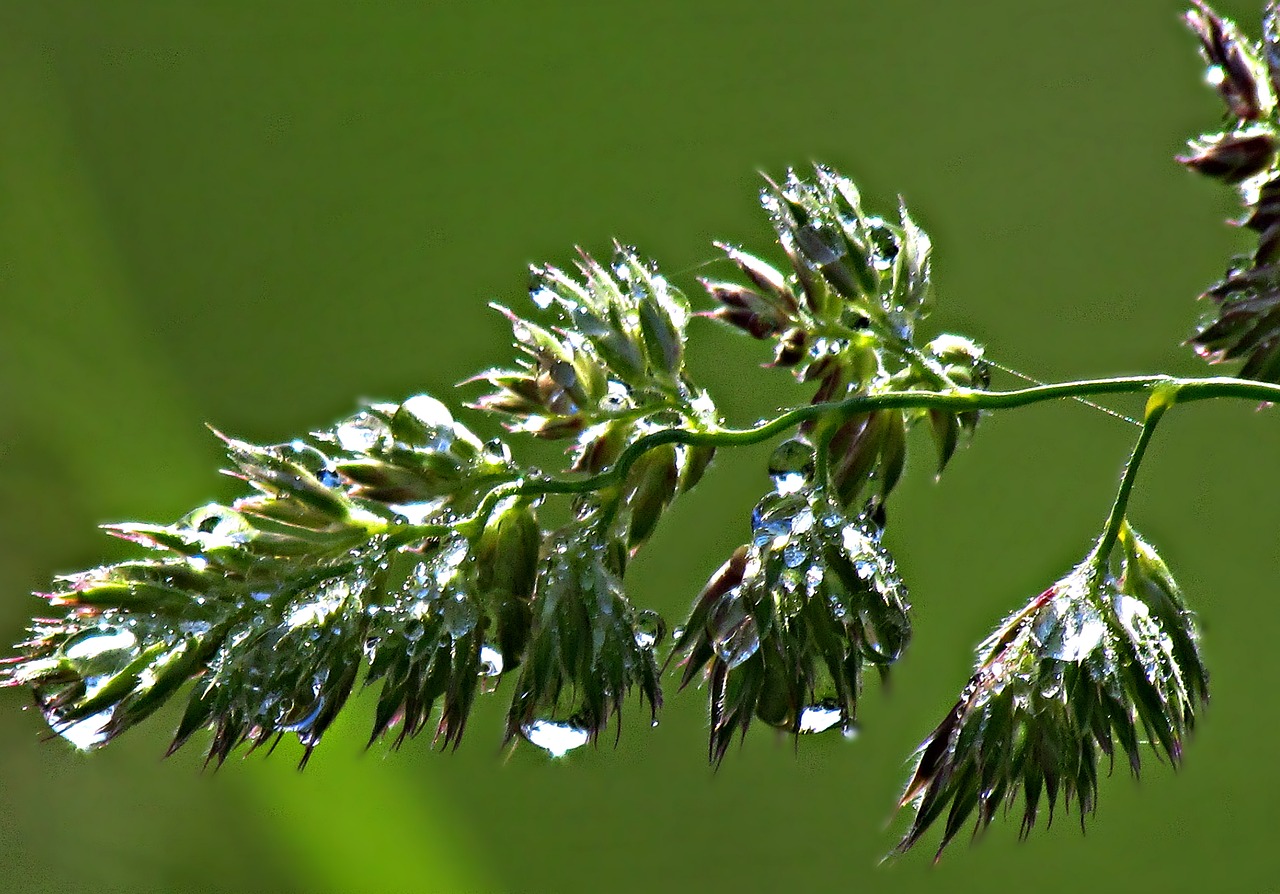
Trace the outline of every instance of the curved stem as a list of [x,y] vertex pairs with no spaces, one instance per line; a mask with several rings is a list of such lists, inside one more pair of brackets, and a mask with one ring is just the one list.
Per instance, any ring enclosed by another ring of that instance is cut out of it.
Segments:
[[[1054,400],[1109,394],[1134,394],[1148,392],[1160,397],[1157,419],[1170,404],[1224,398],[1280,403],[1280,385],[1229,377],[1177,378],[1165,375],[1149,375],[1102,378],[1048,384],[1001,392],[961,389],[945,392],[906,390],[855,396],[841,401],[807,405],[791,409],[770,420],[750,428],[699,430],[672,428],[655,431],[631,443],[608,470],[585,478],[546,478],[526,479],[502,485],[486,493],[474,515],[450,525],[404,526],[393,535],[401,543],[438,535],[450,529],[477,532],[501,499],[512,496],[588,493],[621,483],[634,463],[646,452],[664,444],[723,447],[756,445],[807,421],[821,419],[833,422],[882,409],[941,409],[956,412],[979,410],[1007,410]],[[1139,445],[1143,451],[1150,436],[1152,404],[1148,405],[1148,421]],[[1138,466],[1131,461],[1133,474]]]
[[1093,555],[1096,566],[1101,568],[1108,561],[1125,519],[1128,502],[1147,448],[1164,413],[1178,398],[1178,386],[1173,385],[1166,387],[1159,387],[1152,393],[1146,408],[1141,432],[1135,445],[1125,470],[1112,508]]

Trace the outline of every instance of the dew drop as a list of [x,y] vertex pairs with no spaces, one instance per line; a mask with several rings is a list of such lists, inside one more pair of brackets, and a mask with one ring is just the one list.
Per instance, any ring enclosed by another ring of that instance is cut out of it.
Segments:
[[630,390],[622,383],[612,380],[608,383],[606,396],[600,401],[601,409],[610,412],[620,411],[627,408],[630,404]]
[[69,641],[63,650],[64,656],[79,665],[91,665],[98,666],[116,663],[123,657],[126,661],[133,657],[137,639],[131,631],[112,628],[101,628],[80,634]]
[[528,741],[546,751],[552,758],[559,758],[587,743],[591,737],[588,731],[569,723],[547,720],[537,720],[522,727],[522,732]]
[[710,621],[716,653],[730,670],[747,660],[760,648],[759,631],[754,618],[748,613],[740,595],[735,594],[718,605]]
[[807,734],[824,732],[841,723],[844,714],[834,700],[825,699],[817,703],[806,707],[801,711],[798,727],[798,732]]
[[815,564],[809,566],[805,573],[804,581],[806,594],[808,598],[813,598],[817,596],[820,588],[824,580],[824,571],[821,565]]
[[487,644],[480,649],[480,674],[485,677],[495,677],[502,674],[504,666],[503,654],[497,649]]
[[791,532],[795,534],[804,534],[811,530],[815,524],[815,516],[811,509],[805,508],[796,514],[793,518],[790,525]]
[[1106,624],[1091,607],[1073,604],[1060,598],[1063,604],[1054,606],[1060,611],[1059,622],[1052,627],[1044,641],[1044,655],[1067,662],[1080,662],[1097,650],[1105,638]]
[[650,610],[644,610],[637,614],[635,626],[635,642],[638,647],[645,650],[652,649],[661,644],[666,632],[666,624],[658,613]]
[[114,709],[110,708],[100,712],[67,724],[60,724],[51,717],[53,731],[80,751],[87,751],[105,743],[108,737],[107,731]]
[[212,625],[209,621],[203,620],[197,620],[193,621],[183,621],[179,623],[179,629],[185,634],[192,636],[203,636],[209,633],[212,629]]
[[388,504],[390,508],[402,519],[404,524],[417,525],[422,525],[431,521],[433,516],[441,509],[442,502],[438,500],[399,504]]
[[783,562],[786,567],[790,569],[798,568],[808,560],[808,554],[803,543],[796,541],[792,541],[788,543],[783,551]]
[[479,618],[478,608],[474,601],[467,598],[465,594],[458,594],[452,598],[446,601],[442,609],[441,615],[446,627],[455,639],[462,637],[474,629]]
[[326,700],[323,696],[319,696],[306,715],[293,722],[281,723],[280,730],[297,733],[300,741],[305,745],[315,745],[318,741],[318,737],[313,734],[312,730],[324,708]]
[[454,424],[453,416],[445,405],[437,399],[425,394],[418,394],[403,402],[401,409],[412,416],[427,429],[444,430],[445,435]]
[[335,431],[335,436],[341,449],[354,453],[366,453],[382,443],[389,435],[389,430],[382,420],[366,412],[362,412],[339,425]]
[[512,457],[509,446],[503,440],[495,438],[485,443],[482,452],[484,461],[493,465],[507,465],[511,463]]
[[773,453],[768,464],[768,471],[773,480],[775,489],[780,494],[791,494],[802,490],[812,478],[814,469],[813,447],[798,437],[783,442]]

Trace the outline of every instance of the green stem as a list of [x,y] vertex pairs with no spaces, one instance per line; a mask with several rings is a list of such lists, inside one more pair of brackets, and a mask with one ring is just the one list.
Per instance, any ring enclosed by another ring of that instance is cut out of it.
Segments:
[[1128,462],[1102,535],[1093,553],[1095,565],[1100,568],[1105,565],[1116,542],[1125,519],[1128,502],[1147,448],[1164,413],[1179,397],[1179,389],[1175,384],[1167,388],[1159,387],[1153,392],[1148,402],[1141,431]]
[[832,487],[830,455],[830,443],[835,427],[831,425],[820,426],[814,431],[815,443],[815,479],[819,487],[830,492]]
[[[475,531],[481,528],[497,503],[505,497],[587,493],[620,484],[638,459],[649,450],[668,443],[702,446],[727,447],[756,445],[807,421],[825,419],[832,423],[882,409],[939,409],[957,412],[977,410],[1007,410],[1055,400],[1110,394],[1159,393],[1165,406],[1174,401],[1181,403],[1224,398],[1280,403],[1280,385],[1227,377],[1175,378],[1164,374],[1093,379],[1048,384],[1001,392],[961,389],[945,392],[905,390],[857,396],[835,402],[807,405],[788,410],[752,428],[700,430],[673,428],[653,432],[631,443],[608,470],[586,478],[548,478],[526,479],[497,487],[484,497],[474,515],[453,524],[453,530]],[[447,532],[447,526],[427,525],[397,528],[395,539],[403,544]],[[1149,440],[1148,426],[1144,426],[1145,440]]]

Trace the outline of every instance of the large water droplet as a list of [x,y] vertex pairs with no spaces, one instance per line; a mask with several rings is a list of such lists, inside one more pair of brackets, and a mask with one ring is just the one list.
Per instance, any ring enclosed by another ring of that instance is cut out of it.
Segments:
[[814,468],[813,447],[803,440],[796,437],[783,442],[773,453],[768,464],[768,471],[774,482],[774,486],[779,494],[788,494],[795,493],[804,488],[812,479]]
[[475,602],[462,594],[457,594],[452,598],[445,601],[442,610],[442,618],[446,627],[455,639],[462,637],[474,629],[479,618],[479,610]]
[[1097,650],[1103,642],[1107,629],[1106,624],[1093,608],[1087,604],[1077,603],[1068,596],[1056,598],[1052,604],[1057,615],[1054,623],[1045,631],[1043,622],[1037,632],[1045,634],[1042,641],[1045,656],[1068,662],[1080,662]]
[[439,511],[444,503],[440,499],[420,502],[395,504],[388,504],[390,508],[402,519],[404,524],[421,525],[429,523]]
[[803,733],[819,733],[829,730],[843,721],[843,712],[833,699],[825,699],[802,709],[799,717],[798,732]]
[[741,597],[734,591],[729,591],[735,595],[719,603],[710,621],[716,652],[731,670],[749,659],[759,648],[759,630],[754,618],[748,613]]
[[490,440],[483,445],[482,456],[485,462],[494,465],[505,465],[510,464],[512,457],[509,446],[500,439],[496,438]]
[[637,614],[635,624],[635,643],[642,649],[649,650],[659,645],[665,636],[666,624],[658,613],[650,610],[643,610]]
[[419,394],[408,399],[401,404],[401,409],[410,414],[426,428],[446,429],[452,427],[454,423],[453,416],[445,405],[437,399],[425,394]]
[[[84,703],[93,698],[119,674],[138,655],[138,641],[134,634],[125,628],[102,627],[82,632],[73,637],[63,646],[62,654],[74,667],[85,687],[80,703]],[[53,731],[79,749],[88,750],[104,743],[108,736],[107,732],[114,710],[113,706],[89,716],[71,721],[63,721],[56,709],[45,710],[45,716]]]
[[198,637],[206,635],[211,631],[213,626],[211,622],[204,620],[194,620],[192,621],[183,621],[179,623],[179,629],[185,634]]
[[626,409],[630,404],[630,389],[625,385],[611,379],[608,383],[606,395],[600,402],[601,409],[611,413]]
[[297,733],[303,744],[315,744],[312,737],[308,735],[324,708],[325,700],[324,696],[319,696],[304,716],[291,722],[281,722],[279,729]]
[[809,566],[805,572],[804,580],[806,596],[811,599],[816,597],[824,580],[824,571],[821,565],[815,564]]
[[382,445],[384,441],[389,438],[389,431],[385,421],[367,412],[361,412],[339,425],[335,431],[335,436],[341,449],[354,453],[366,453],[374,448]]
[[547,720],[537,720],[522,727],[522,732],[529,742],[547,751],[552,758],[561,758],[570,751],[580,747],[591,739],[588,731],[569,723]]
[[107,627],[103,627],[78,634],[66,643],[63,649],[64,656],[74,662],[82,676],[116,669],[133,658],[136,653],[137,638],[130,630]]
[[502,674],[504,666],[504,661],[502,653],[491,645],[485,644],[481,649],[479,658],[480,662],[480,674],[485,677],[495,677]]
[[109,708],[91,716],[66,724],[59,724],[53,716],[50,719],[52,730],[79,750],[87,751],[105,743],[107,739],[107,731],[114,709]]
[[805,508],[800,511],[792,518],[790,526],[793,534],[803,534],[813,529],[816,520],[814,514],[811,509]]
[[787,544],[783,552],[783,562],[786,567],[792,569],[798,568],[808,560],[808,554],[803,543],[798,541],[793,540]]
[[407,622],[404,629],[404,637],[409,643],[414,643],[420,640],[425,634],[425,625],[421,620],[414,618]]
[[873,244],[870,259],[873,265],[877,270],[884,271],[891,269],[899,251],[897,239],[889,226],[883,219],[876,217],[867,218],[868,231]]

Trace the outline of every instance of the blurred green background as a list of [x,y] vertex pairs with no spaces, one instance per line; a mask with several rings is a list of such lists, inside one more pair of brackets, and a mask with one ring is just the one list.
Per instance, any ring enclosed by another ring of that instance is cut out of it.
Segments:
[[[463,376],[511,357],[506,327],[485,302],[522,303],[527,262],[568,262],[575,243],[604,253],[612,236],[635,242],[689,290],[716,237],[769,251],[755,173],[821,159],[858,178],[872,207],[891,211],[900,192],[934,237],[939,306],[931,324],[981,339],[996,359],[1044,379],[1142,371],[1201,372],[1180,342],[1194,320],[1193,296],[1219,273],[1240,237],[1222,224],[1230,198],[1170,162],[1185,137],[1216,125],[1220,111],[1173,1],[801,2],[221,4],[6,2],[0,3],[0,607],[3,640],[15,641],[50,575],[125,555],[93,526],[120,519],[172,520],[197,503],[235,496],[204,423],[266,443],[330,423],[364,398],[446,395]],[[296,749],[202,774],[196,749],[163,763],[172,711],[91,757],[53,741],[21,692],[0,693],[0,883],[15,891],[609,891],[802,889],[969,892],[1020,882],[1044,894],[1082,889],[1275,891],[1275,622],[1280,431],[1274,415],[1228,404],[1180,409],[1158,438],[1132,508],[1136,524],[1162,548],[1202,616],[1216,697],[1178,776],[1153,762],[1139,784],[1120,771],[1103,785],[1101,808],[1082,838],[1071,815],[1020,845],[1011,821],[932,868],[927,851],[878,866],[895,837],[885,829],[913,747],[949,707],[968,674],[972,646],[1004,615],[1082,556],[1104,517],[1133,430],[1079,405],[1043,406],[990,419],[938,484],[924,437],[894,507],[892,541],[916,603],[917,637],[887,691],[868,693],[861,737],[790,740],[760,729],[713,774],[705,765],[703,693],[670,691],[661,727],[650,731],[634,711],[619,744],[552,762],[531,748],[500,752],[502,699],[483,703],[458,754],[434,754],[423,740],[396,754],[362,751],[371,705],[349,707],[304,775],[293,770]],[[676,507],[630,576],[635,598],[675,619],[745,530],[746,514],[765,485],[761,449],[722,457],[701,489]],[[801,397],[756,346],[705,323],[694,329],[694,368],[739,424]],[[1220,4],[1254,28],[1259,1]]]

